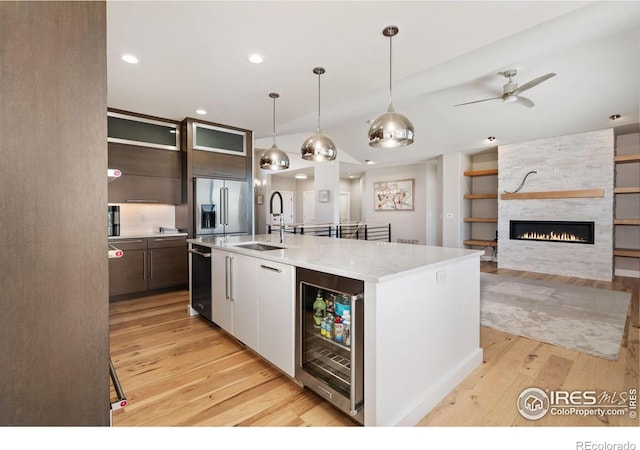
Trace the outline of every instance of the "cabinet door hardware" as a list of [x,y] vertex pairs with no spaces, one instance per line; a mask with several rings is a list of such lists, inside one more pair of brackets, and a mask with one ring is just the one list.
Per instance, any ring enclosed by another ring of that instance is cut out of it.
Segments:
[[211,257],[211,253],[204,253],[194,249],[189,249],[188,252],[199,255],[206,258],[210,258]]
[[261,268],[272,271],[280,273],[283,271],[280,269],[275,268],[263,265],[261,265]]
[[159,203],[159,201],[154,199],[127,199],[126,202],[129,203]]

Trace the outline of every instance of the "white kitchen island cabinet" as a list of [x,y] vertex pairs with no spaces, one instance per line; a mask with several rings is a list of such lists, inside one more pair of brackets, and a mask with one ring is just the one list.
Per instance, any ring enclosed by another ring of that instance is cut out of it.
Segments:
[[257,350],[258,344],[257,328],[258,314],[257,275],[258,259],[226,251],[212,250],[212,277],[213,309],[212,316],[215,323],[250,348]]
[[[254,350],[290,376],[295,373],[296,290],[295,267],[360,280],[364,283],[364,338],[364,426],[411,426],[416,424],[456,386],[482,362],[482,350],[479,345],[480,251],[372,241],[363,241],[303,235],[287,235],[285,244],[280,244],[278,234],[219,238],[191,238],[188,243],[212,247],[214,255],[220,251],[229,256],[249,257],[255,264],[254,269],[244,265],[245,274],[233,273],[234,280],[255,278],[257,313],[257,346]],[[256,245],[241,247],[248,243],[269,244],[271,248]],[[219,278],[214,269],[214,300],[216,291],[215,280]],[[282,271],[265,269],[260,266],[268,266]],[[217,315],[214,302],[214,323]]]
[[295,268],[289,265],[281,264],[270,261],[259,260],[258,273],[258,346],[258,353],[288,375],[294,378],[295,320]]

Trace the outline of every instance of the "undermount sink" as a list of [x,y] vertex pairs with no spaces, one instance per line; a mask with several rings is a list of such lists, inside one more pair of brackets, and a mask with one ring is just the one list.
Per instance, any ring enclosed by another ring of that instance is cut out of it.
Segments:
[[282,246],[277,246],[265,243],[255,242],[248,242],[246,243],[232,244],[233,247],[243,248],[260,251],[281,250],[287,248]]

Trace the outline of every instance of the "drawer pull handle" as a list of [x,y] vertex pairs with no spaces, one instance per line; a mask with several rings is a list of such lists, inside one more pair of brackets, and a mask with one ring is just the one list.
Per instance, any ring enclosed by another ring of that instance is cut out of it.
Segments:
[[272,271],[280,273],[283,271],[280,269],[275,268],[263,265],[261,265],[261,268]]

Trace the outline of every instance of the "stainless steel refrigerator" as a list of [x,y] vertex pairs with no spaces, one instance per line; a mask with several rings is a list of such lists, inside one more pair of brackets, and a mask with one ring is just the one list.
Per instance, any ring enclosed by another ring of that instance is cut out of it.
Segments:
[[244,181],[207,178],[194,178],[194,231],[196,236],[218,235],[244,235],[250,233],[250,211],[248,182]]

